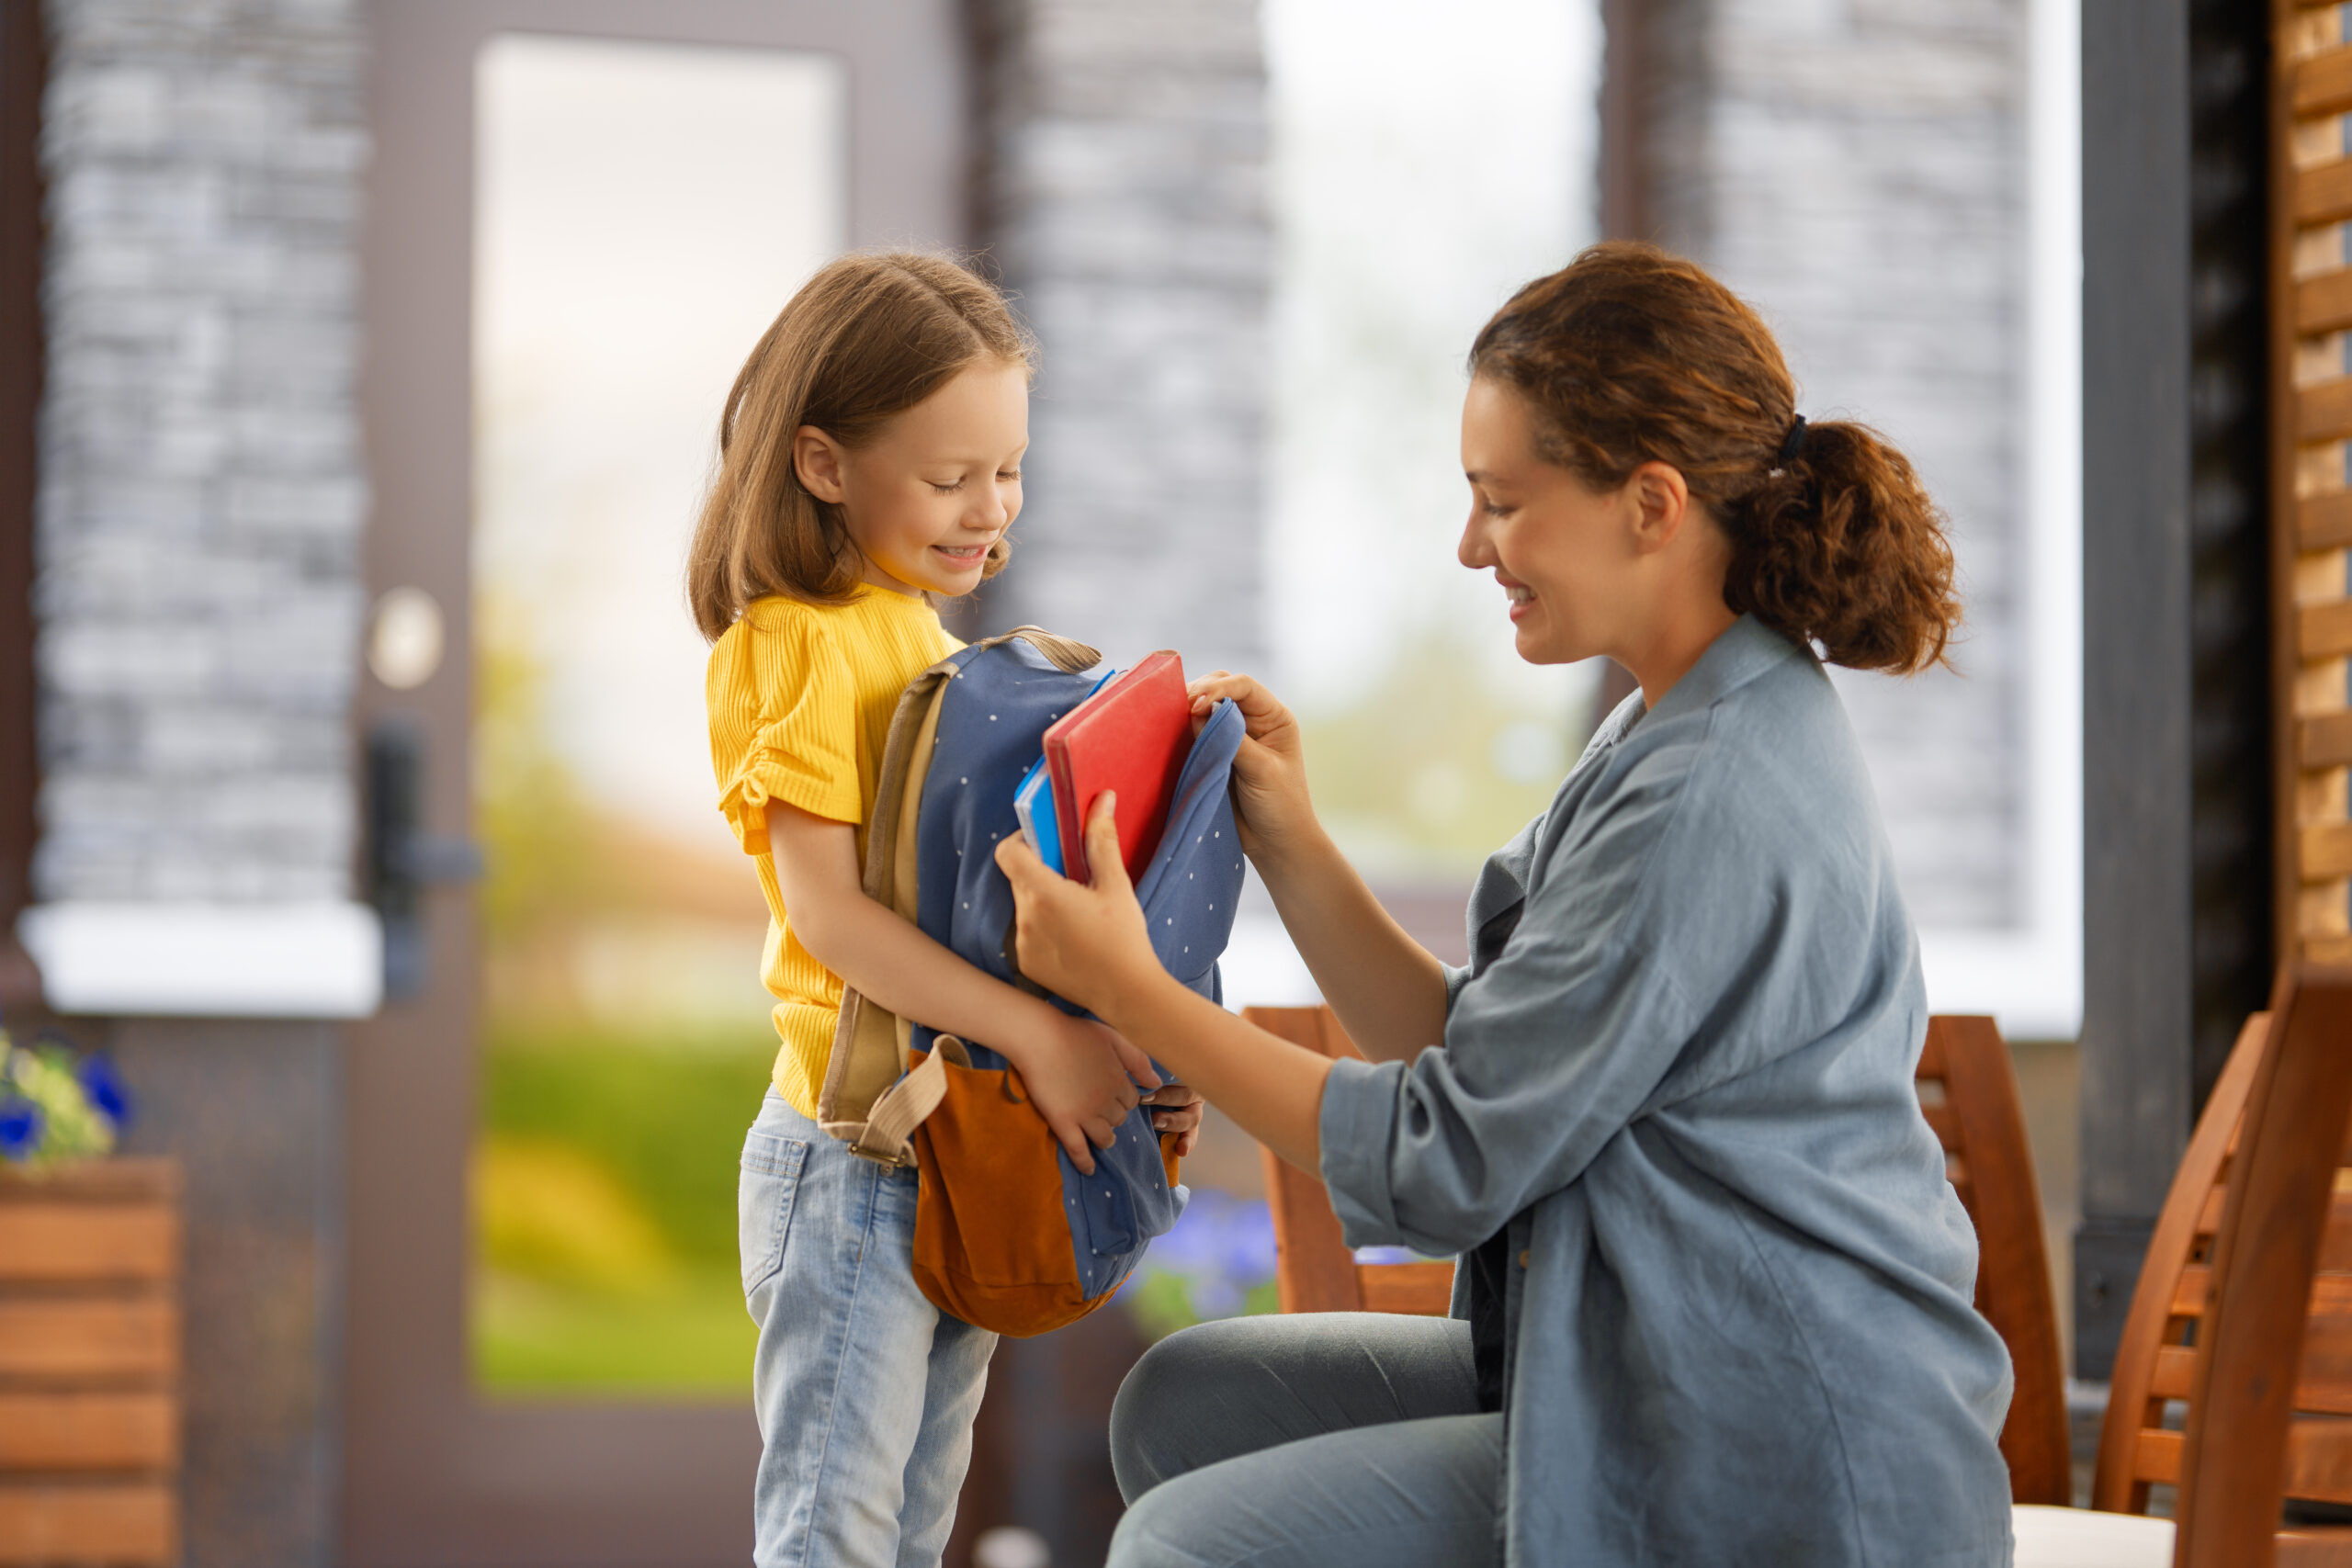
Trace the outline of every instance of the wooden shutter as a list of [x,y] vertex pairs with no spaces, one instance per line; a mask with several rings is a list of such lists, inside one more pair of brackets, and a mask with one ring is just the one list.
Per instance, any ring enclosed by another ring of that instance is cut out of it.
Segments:
[[2347,547],[2352,546],[2352,48],[2343,5],[2273,0],[2277,28],[2272,98],[2273,570],[2278,852],[2279,957],[2352,962],[2352,701],[2346,698],[2352,655],[2352,590],[2347,590]]

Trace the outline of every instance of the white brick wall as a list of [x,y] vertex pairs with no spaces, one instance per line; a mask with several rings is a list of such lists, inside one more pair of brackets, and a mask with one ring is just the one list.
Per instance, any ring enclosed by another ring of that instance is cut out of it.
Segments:
[[368,505],[353,393],[357,342],[355,229],[367,140],[360,115],[361,18],[352,0],[50,0],[52,62],[43,144],[51,225],[45,286],[50,358],[41,433],[37,604],[44,778],[36,891],[45,902],[334,899],[348,892],[356,821],[346,721],[362,609],[357,545]]
[[1116,656],[1180,644],[1191,668],[1262,664],[1261,529],[1271,237],[1265,201],[1266,123],[1262,49],[1254,0],[1177,0],[1144,7],[1123,0],[985,0],[983,236],[1045,350],[1034,401],[1026,510],[1015,531],[1019,548],[990,614],[1001,625],[1031,620],[1097,642]]
[[1649,186],[1660,242],[1697,258],[1764,310],[1788,353],[1807,417],[1859,416],[1887,433],[1913,459],[1951,516],[1971,622],[1950,672],[1908,681],[1841,674],[1840,689],[1869,752],[1911,907],[1923,927],[1963,930],[2019,924],[2027,899],[2024,730],[2030,671],[2020,667],[2026,466],[2027,0],[1663,0],[1651,10]]

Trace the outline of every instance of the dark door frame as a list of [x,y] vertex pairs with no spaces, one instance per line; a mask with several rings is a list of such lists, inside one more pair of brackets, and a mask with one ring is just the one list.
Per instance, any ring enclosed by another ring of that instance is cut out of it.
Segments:
[[35,569],[35,511],[38,482],[38,418],[43,375],[44,324],[40,296],[45,229],[39,141],[46,73],[45,41],[40,0],[0,0],[0,1008],[9,1013],[40,1001],[39,976],[15,938],[15,921],[31,897],[31,859],[37,840],[36,800],[39,779],[31,592]]
[[[344,1554],[353,1566],[740,1563],[748,1554],[756,1431],[749,1406],[487,1403],[470,1385],[464,1324],[469,1248],[466,1167],[475,1122],[476,925],[471,893],[446,886],[424,895],[426,991],[349,1032],[349,1273]],[[506,31],[831,52],[848,63],[851,241],[959,244],[967,217],[968,68],[961,6],[944,0],[375,0],[370,6],[369,116],[374,141],[361,266],[367,351],[360,382],[374,498],[365,570],[371,595],[399,584],[423,587],[445,608],[449,634],[442,670],[417,690],[396,694],[362,677],[356,720],[362,733],[390,718],[413,724],[424,739],[424,828],[460,833],[470,819],[470,317],[473,63],[483,41]]]

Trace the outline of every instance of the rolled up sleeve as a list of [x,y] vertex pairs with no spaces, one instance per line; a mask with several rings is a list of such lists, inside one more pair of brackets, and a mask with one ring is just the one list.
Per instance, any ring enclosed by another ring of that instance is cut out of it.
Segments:
[[763,856],[770,852],[764,814],[770,801],[781,801],[829,819],[855,824],[864,818],[864,803],[857,755],[858,724],[855,688],[842,651],[830,640],[796,626],[763,628],[747,621],[731,629],[714,649],[707,678],[714,773],[719,790],[718,807],[745,853]]
[[1690,881],[1656,852],[1674,824],[1672,790],[1645,800],[1637,789],[1604,831],[1561,843],[1503,951],[1475,975],[1450,974],[1445,1044],[1408,1063],[1338,1062],[1327,1080],[1319,1118],[1321,1171],[1350,1245],[1401,1245],[1433,1253],[1458,1252],[1484,1241],[1529,1203],[1576,1180],[1605,1145],[1646,1110],[1701,1025],[1674,970],[1692,943],[1738,943],[1738,932],[1691,927],[1692,912],[1722,908],[1703,886],[1677,886],[1665,897],[1655,880]]

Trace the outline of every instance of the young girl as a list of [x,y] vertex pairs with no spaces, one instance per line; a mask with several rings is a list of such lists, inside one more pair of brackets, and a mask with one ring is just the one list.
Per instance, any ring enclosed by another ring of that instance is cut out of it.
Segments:
[[[850,255],[823,268],[793,298],[751,354],[729,395],[720,426],[720,468],[695,534],[688,571],[689,602],[711,649],[706,691],[720,808],[756,866],[772,919],[762,966],[781,1042],[769,1092],[743,1148],[739,1203],[742,1280],[758,1335],[753,1392],[764,1446],[754,1495],[758,1564],[935,1564],[948,1538],[994,1336],[940,1314],[919,1292],[910,1271],[917,1178],[857,1157],[815,1122],[845,980],[889,1011],[990,1044],[1013,1061],[1046,1122],[1082,1171],[1158,1076],[1124,1038],[984,975],[862,893],[864,838],[892,713],[910,678],[961,645],[943,629],[929,596],[961,596],[1002,568],[1021,500],[1031,347],[998,293],[955,263],[918,254]],[[1160,1125],[1189,1134],[1199,1114],[1195,1096],[1172,1087],[1155,1094]]]

